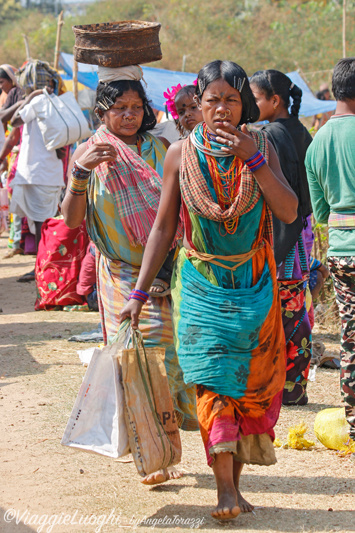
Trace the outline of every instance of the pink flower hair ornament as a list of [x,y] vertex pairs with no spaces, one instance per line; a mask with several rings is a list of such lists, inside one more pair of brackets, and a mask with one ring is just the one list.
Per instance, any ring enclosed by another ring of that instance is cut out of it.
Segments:
[[172,86],[171,89],[167,88],[166,92],[163,93],[163,95],[166,99],[166,105],[168,112],[172,115],[173,119],[178,120],[178,115],[175,104],[175,97],[177,93],[181,90],[183,86],[180,84],[176,85],[178,86]]
[[[186,86],[186,84],[182,86],[183,85],[179,84],[176,86],[172,86],[171,89],[167,88],[166,92],[163,93],[163,95],[166,99],[166,106],[168,111],[172,116],[174,120],[178,120],[178,115],[175,104],[175,99],[176,95],[182,88]],[[197,80],[198,79],[194,80],[193,85],[197,85]]]

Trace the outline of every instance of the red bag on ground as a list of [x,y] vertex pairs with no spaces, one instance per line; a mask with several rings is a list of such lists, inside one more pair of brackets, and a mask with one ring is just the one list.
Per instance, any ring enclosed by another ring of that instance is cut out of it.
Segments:
[[76,305],[84,302],[83,297],[77,294],[76,289],[82,261],[85,256],[88,243],[88,236],[85,221],[77,228],[71,229],[66,226],[62,217],[49,218],[43,223],[40,243],[36,261],[35,272],[37,288],[37,299],[35,305],[35,310],[51,309],[56,306]]

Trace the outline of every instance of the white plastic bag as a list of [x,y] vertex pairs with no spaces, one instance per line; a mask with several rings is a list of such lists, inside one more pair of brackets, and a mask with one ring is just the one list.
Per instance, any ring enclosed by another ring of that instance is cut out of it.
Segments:
[[43,140],[47,150],[50,151],[72,144],[82,139],[90,137],[92,133],[89,128],[88,123],[80,107],[75,98],[73,93],[68,91],[60,96],[49,94],[44,88],[42,97],[36,98],[33,102],[33,109],[35,110],[37,122],[39,126]]
[[124,329],[117,342],[100,350],[96,348],[85,375],[62,439],[61,444],[114,458],[126,455],[130,452],[124,411],[125,407],[124,394],[122,382],[121,366],[118,361],[118,353],[129,343],[129,331]]

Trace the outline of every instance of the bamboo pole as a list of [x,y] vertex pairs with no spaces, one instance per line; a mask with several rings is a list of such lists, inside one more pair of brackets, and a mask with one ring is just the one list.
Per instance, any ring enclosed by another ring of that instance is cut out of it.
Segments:
[[56,41],[54,59],[54,67],[57,71],[58,70],[59,60],[60,48],[61,34],[63,23],[64,25],[63,18],[63,12],[62,10],[58,17]]
[[27,35],[23,34],[24,41],[25,45],[26,55],[26,60],[30,60],[31,59],[30,52],[29,44]]
[[78,72],[78,64],[76,60],[74,58],[73,65],[73,92],[76,100],[78,101],[78,80],[77,76]]
[[342,35],[342,40],[343,56],[345,59],[346,55],[346,0],[343,0],[343,12]]

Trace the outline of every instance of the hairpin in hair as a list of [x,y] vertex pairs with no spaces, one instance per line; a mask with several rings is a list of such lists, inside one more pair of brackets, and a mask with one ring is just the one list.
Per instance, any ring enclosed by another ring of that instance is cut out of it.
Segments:
[[294,83],[292,82],[289,88],[290,92],[293,88],[294,86]]
[[237,90],[240,92],[242,91],[245,81],[246,78],[244,77],[242,78],[238,78]]
[[198,79],[198,85],[201,96],[202,95],[204,91],[205,87],[205,86],[204,82],[200,79]]
[[145,111],[148,116],[150,116],[150,112],[148,104],[145,104]]

